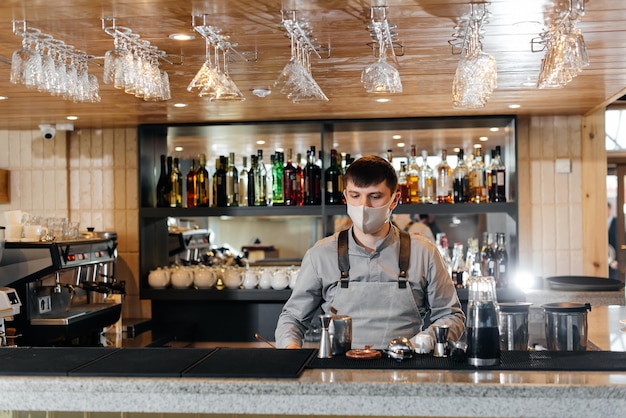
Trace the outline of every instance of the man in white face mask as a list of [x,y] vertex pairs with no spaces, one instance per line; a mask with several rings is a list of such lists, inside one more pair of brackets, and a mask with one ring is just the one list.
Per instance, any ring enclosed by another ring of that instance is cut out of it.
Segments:
[[[367,345],[379,349],[386,348],[391,339],[399,337],[410,338],[419,353],[429,352],[434,346],[434,325],[445,325],[449,326],[448,339],[457,340],[464,331],[465,318],[451,278],[436,246],[419,236],[410,236],[390,223],[390,217],[398,202],[396,170],[384,159],[377,156],[365,156],[353,162],[344,175],[347,212],[353,223],[349,229],[320,240],[305,254],[291,297],[286,303],[279,318],[275,334],[277,347],[282,348],[301,348],[305,332],[312,322],[319,326],[319,319],[315,315],[320,305],[323,312],[350,316],[352,320],[352,348],[361,348]],[[430,312],[431,325],[424,330],[424,317]]]

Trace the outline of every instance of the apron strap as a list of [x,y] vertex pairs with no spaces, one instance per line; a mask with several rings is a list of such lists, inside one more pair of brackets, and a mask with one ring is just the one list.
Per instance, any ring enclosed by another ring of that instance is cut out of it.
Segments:
[[[341,275],[340,280],[342,288],[349,288],[349,274],[350,266],[348,252],[348,236],[349,230],[342,230],[338,236],[338,264]],[[409,265],[410,253],[410,234],[404,231],[400,231],[399,271],[398,284],[399,288],[406,288],[408,280],[407,273]]]
[[409,266],[410,252],[410,234],[404,231],[400,231],[400,240],[399,263],[399,273],[398,282],[399,288],[406,288],[408,279],[407,278],[407,271]]
[[348,236],[349,230],[344,230],[339,233],[338,238],[338,263],[339,269],[341,273],[340,279],[342,288],[348,288],[349,278],[349,274],[350,266],[348,252]]

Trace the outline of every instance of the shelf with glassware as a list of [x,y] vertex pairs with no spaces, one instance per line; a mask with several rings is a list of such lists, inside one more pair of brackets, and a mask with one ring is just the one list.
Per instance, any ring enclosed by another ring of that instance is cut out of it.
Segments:
[[[507,132],[493,144],[504,151],[507,164],[507,179],[510,184],[507,202],[453,203],[402,203],[395,209],[394,214],[414,214],[498,216],[503,215],[511,221],[497,221],[499,225],[506,224],[510,234],[511,258],[516,259],[517,209],[514,192],[516,179],[514,117],[483,117],[477,118],[441,118],[385,120],[300,122],[275,122],[226,125],[168,127],[160,125],[148,125],[140,127],[140,166],[141,206],[139,213],[141,228],[141,297],[149,299],[212,298],[216,290],[172,289],[153,289],[148,285],[147,276],[150,270],[168,264],[167,249],[161,242],[168,232],[167,218],[206,217],[210,218],[229,217],[259,218],[264,217],[302,217],[322,219],[322,236],[333,233],[333,219],[347,215],[345,204],[325,204],[325,191],[321,191],[321,203],[297,206],[279,205],[255,206],[226,206],[223,201],[219,206],[187,207],[156,207],[155,191],[157,187],[159,159],[164,155],[177,155],[174,150],[183,143],[188,149],[186,170],[189,166],[190,155],[196,156],[207,150],[222,149],[230,151],[217,153],[244,155],[254,153],[262,147],[249,145],[250,140],[259,136],[280,137],[283,143],[274,139],[272,148],[291,149],[301,149],[318,144],[320,152],[317,162],[321,169],[320,183],[324,185],[328,180],[325,176],[333,155],[331,150],[357,146],[355,155],[380,154],[381,145],[390,151],[388,142],[372,137],[375,133],[399,131],[405,135],[412,148],[422,149],[431,157],[438,153],[433,150],[449,148],[457,152],[458,146],[476,149],[476,145],[455,134],[452,139],[440,140],[441,130],[464,128],[466,136],[478,135],[478,129],[494,125]],[[228,293],[234,293],[232,300],[283,300],[284,296],[271,289],[260,293],[254,293],[255,289],[225,290],[216,298],[229,299]],[[396,150],[394,158],[389,151],[386,156],[398,170],[404,157]],[[224,156],[216,166],[232,159]],[[374,145],[376,149],[366,149],[363,144]],[[206,167],[215,172],[211,164],[206,162]],[[186,140],[186,136],[195,136],[193,141]],[[406,164],[411,162],[407,153]]]

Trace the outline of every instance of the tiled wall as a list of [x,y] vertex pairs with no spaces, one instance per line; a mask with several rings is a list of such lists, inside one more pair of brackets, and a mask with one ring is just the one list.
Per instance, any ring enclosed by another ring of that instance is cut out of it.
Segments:
[[137,140],[135,128],[126,129],[59,131],[53,140],[43,140],[39,131],[0,131],[0,167],[11,170],[11,203],[0,205],[0,213],[13,208],[48,216],[68,217],[73,221],[80,221],[82,231],[89,226],[99,231],[116,231],[118,235],[118,279],[126,281],[127,289],[123,315],[128,318],[150,317],[150,301],[139,301],[138,272],[139,259],[138,253]]

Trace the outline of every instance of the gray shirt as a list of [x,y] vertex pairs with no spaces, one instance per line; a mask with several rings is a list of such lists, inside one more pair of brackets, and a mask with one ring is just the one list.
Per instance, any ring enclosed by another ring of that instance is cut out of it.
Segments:
[[[291,296],[284,306],[279,318],[275,333],[276,347],[283,348],[290,344],[302,344],[304,333],[313,319],[319,305],[324,312],[330,312],[334,295],[339,282],[340,274],[337,259],[337,246],[338,232],[331,236],[318,241],[305,255]],[[445,324],[449,326],[449,339],[456,340],[464,330],[465,316],[463,312],[454,286],[437,247],[422,237],[412,235],[409,267],[407,275],[416,304],[422,317],[430,310],[431,326],[427,332],[433,336],[432,324]],[[377,243],[375,252],[370,253],[356,243],[350,227],[349,239],[350,281],[369,282],[394,282],[398,280],[399,268],[398,263],[400,239],[398,229],[393,225],[388,235]],[[370,296],[375,298],[376,294]]]

